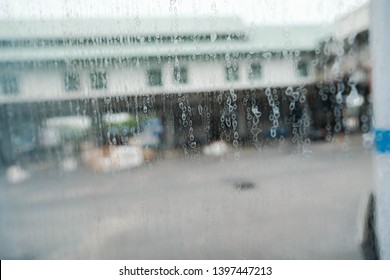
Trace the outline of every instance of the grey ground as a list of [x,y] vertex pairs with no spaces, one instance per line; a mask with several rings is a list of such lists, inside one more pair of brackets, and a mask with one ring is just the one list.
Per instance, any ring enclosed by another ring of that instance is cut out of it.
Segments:
[[[251,149],[233,150],[226,156],[220,159],[207,156],[186,158],[166,156],[143,166],[126,171],[100,174],[81,168],[72,173],[40,172],[25,182],[12,185],[5,180],[3,175],[0,180],[0,259],[7,259],[342,259],[357,259],[362,258],[356,238],[357,215],[361,197],[373,184],[371,153],[361,147],[361,136],[354,136],[350,143],[341,138],[332,143],[318,142],[309,145],[309,152],[295,154],[293,146],[272,145],[265,149]],[[240,159],[234,158],[239,153]]]

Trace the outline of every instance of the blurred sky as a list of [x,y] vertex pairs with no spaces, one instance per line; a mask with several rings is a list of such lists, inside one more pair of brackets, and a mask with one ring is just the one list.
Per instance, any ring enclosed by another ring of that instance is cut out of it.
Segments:
[[291,24],[314,23],[328,23],[355,9],[368,2],[370,0],[241,0],[124,0],[0,0],[0,19],[47,18],[83,17],[87,18],[106,17],[133,17],[162,16],[174,16],[176,12],[178,16],[192,16],[211,15],[215,16],[232,15],[242,18],[248,24]]

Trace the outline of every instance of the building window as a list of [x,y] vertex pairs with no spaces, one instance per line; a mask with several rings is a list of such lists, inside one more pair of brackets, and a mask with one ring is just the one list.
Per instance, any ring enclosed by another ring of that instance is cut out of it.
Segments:
[[229,65],[226,66],[226,80],[229,81],[238,81],[239,79],[239,72],[238,63],[236,62],[234,62]]
[[262,68],[260,63],[256,62],[257,63],[251,63],[251,64],[249,68],[249,79],[252,80],[257,80],[262,78]]
[[91,79],[91,85],[92,89],[98,90],[107,88],[107,75],[105,71],[98,71],[91,73],[90,77]]
[[148,80],[149,84],[149,86],[161,86],[162,84],[162,76],[161,69],[151,69],[147,71]]
[[64,81],[65,83],[65,90],[68,91],[76,91],[80,90],[80,77],[79,73],[73,72],[66,72]]
[[303,61],[299,61],[297,67],[298,75],[301,77],[307,77],[308,75],[308,63]]
[[176,67],[175,66],[173,76],[174,74],[174,80],[176,83],[185,84],[187,83],[187,68],[185,67]]
[[11,95],[19,93],[19,80],[17,76],[13,75],[5,75],[1,77],[1,85],[2,93],[6,95]]

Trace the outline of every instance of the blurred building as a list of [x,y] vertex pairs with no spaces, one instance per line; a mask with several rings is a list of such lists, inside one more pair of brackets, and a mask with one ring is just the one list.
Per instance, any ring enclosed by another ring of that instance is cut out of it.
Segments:
[[[247,26],[235,18],[224,18],[116,19],[87,20],[83,19],[36,21],[4,21],[0,23],[0,152],[3,162],[14,162],[21,154],[41,146],[42,130],[48,118],[68,116],[89,116],[92,123],[91,139],[98,145],[108,144],[102,115],[127,112],[138,122],[147,118],[160,118],[163,127],[162,142],[165,147],[186,147],[195,150],[202,144],[221,139],[231,142],[236,146],[246,142],[261,141],[268,137],[291,137],[296,143],[307,137],[316,137],[314,132],[322,129],[329,135],[342,130],[344,123],[336,132],[334,127],[340,120],[332,114],[338,105],[343,112],[351,86],[356,86],[359,92],[367,92],[368,70],[368,25],[360,24],[368,20],[368,5],[342,19],[334,26]],[[342,84],[344,85],[342,102],[336,98]],[[138,134],[142,127],[136,124]]]
[[[326,104],[328,99],[332,103],[325,107],[333,110],[326,113],[332,115],[335,120],[334,130],[349,132],[358,131],[365,133],[371,129],[372,108],[371,103],[370,87],[371,65],[369,42],[369,36],[370,14],[369,4],[365,4],[356,10],[348,14],[336,21],[332,28],[332,36],[320,42],[321,47],[321,52],[319,56],[317,69],[318,77],[318,85],[317,97],[324,101],[320,106]],[[324,120],[330,118],[320,113],[317,117],[317,123],[321,126],[325,125]]]

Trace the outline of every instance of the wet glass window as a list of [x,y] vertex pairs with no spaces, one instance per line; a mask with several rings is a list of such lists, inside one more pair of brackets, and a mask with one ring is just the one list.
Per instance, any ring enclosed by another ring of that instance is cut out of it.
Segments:
[[107,89],[107,73],[104,71],[95,71],[90,74],[91,88],[95,90]]
[[[388,132],[378,133],[373,121],[380,89],[374,89],[376,59],[371,52],[373,46],[371,7],[368,0],[301,0],[246,1],[216,0],[163,1],[141,0],[126,1],[68,0],[44,1],[2,0],[0,4],[0,259],[359,259],[376,256],[374,250],[363,253],[361,245],[372,249],[376,239],[373,228],[374,190],[377,170],[373,161],[377,141],[385,151]],[[385,106],[379,112],[388,112]]]
[[249,79],[252,80],[260,80],[262,77],[262,68],[261,63],[257,62],[255,63],[251,63],[249,69]]
[[297,67],[298,75],[301,77],[307,77],[309,73],[308,68],[308,63],[305,61],[299,61]]
[[20,87],[19,83],[20,83],[19,79],[17,75],[9,74],[5,74],[0,77],[1,86],[2,94],[7,95],[14,95],[19,93]]
[[[68,91],[76,91],[80,90],[80,77],[79,73],[75,72],[67,72],[66,71],[64,80],[65,86],[65,90]],[[94,87],[98,85],[93,85],[93,88],[97,89],[98,88]],[[98,82],[94,80],[95,81],[91,83],[93,84]],[[97,77],[92,78],[95,79],[97,79]]]
[[229,62],[228,62],[225,69],[226,75],[226,80],[229,81],[238,81],[239,79],[239,69],[238,64],[236,61],[231,63]]
[[173,75],[174,77],[174,81],[177,83],[182,84],[186,84],[187,82],[187,78],[188,74],[187,71],[187,67],[174,67]]
[[153,86],[151,87],[157,86],[161,86],[162,84],[162,74],[161,69],[157,69],[157,68],[155,69],[151,69],[147,71],[148,82],[149,86]]

